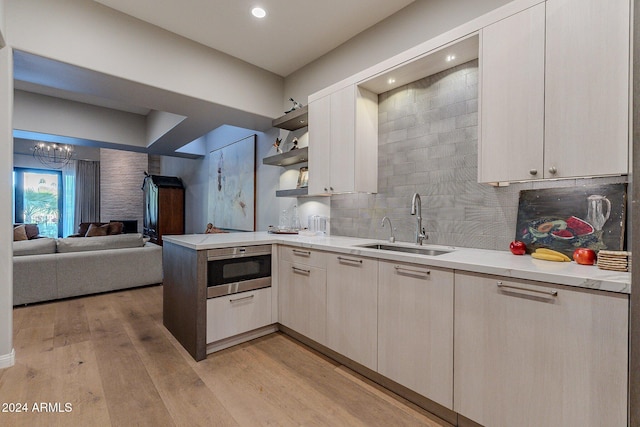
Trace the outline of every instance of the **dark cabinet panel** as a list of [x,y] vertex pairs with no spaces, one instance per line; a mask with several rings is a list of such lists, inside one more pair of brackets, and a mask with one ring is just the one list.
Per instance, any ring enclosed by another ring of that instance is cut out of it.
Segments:
[[145,207],[144,214],[144,234],[149,237],[151,242],[162,245],[162,235],[180,235],[185,233],[185,205],[184,201],[185,197],[184,187],[180,178],[155,175],[147,175],[144,180],[143,186]]

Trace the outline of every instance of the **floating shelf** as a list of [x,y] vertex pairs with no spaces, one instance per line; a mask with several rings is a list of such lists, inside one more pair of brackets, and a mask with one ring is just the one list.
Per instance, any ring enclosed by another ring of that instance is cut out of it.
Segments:
[[286,166],[309,161],[308,160],[308,147],[291,150],[287,152],[264,158],[262,163],[266,165],[282,166]]
[[308,105],[301,108],[292,111],[278,118],[272,120],[272,126],[275,127],[288,130],[296,130],[308,126]]
[[303,187],[305,188],[290,189],[286,190],[277,190],[276,193],[276,197],[292,197],[307,196],[308,194],[308,187]]

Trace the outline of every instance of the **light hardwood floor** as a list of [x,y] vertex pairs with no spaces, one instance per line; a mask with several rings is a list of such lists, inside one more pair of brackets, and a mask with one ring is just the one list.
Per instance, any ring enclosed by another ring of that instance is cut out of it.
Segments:
[[[195,362],[162,325],[162,286],[150,287],[19,308],[14,309],[14,343],[17,365],[0,371],[0,411],[12,403],[27,404],[28,412],[16,413],[0,412],[0,426],[262,426],[318,425],[323,426],[423,426],[438,427],[450,425],[281,333],[277,333],[210,355],[203,362]],[[51,409],[64,411],[66,402],[71,404],[71,412],[33,412],[33,406],[51,402]]]

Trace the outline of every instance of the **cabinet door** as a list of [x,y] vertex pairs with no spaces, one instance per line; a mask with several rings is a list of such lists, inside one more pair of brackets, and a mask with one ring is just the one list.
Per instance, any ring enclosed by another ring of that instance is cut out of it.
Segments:
[[379,261],[378,339],[378,372],[385,376],[450,409],[453,407],[453,272],[429,267]]
[[207,343],[211,343],[272,324],[271,317],[271,287],[253,291],[245,292],[207,300]]
[[279,319],[280,323],[305,336],[323,345],[326,343],[326,269],[285,261],[281,261],[279,269]]
[[481,35],[480,77],[481,81],[479,111],[481,124],[480,128],[478,178],[479,182],[495,182],[543,178],[544,97],[545,5],[542,3],[531,8],[509,17],[483,29]]
[[327,346],[339,353],[373,370],[377,370],[377,307],[378,269],[376,260],[366,259],[352,256],[331,254],[327,262]]
[[309,138],[309,183],[308,181],[309,194],[314,195],[328,193],[330,185],[330,169],[331,165],[330,152],[331,137],[330,132],[331,123],[330,119],[331,111],[331,101],[330,96],[326,96],[310,103],[308,108],[309,124],[308,128]]
[[519,280],[505,280],[501,278],[474,274],[455,273],[454,410],[480,424],[493,427],[532,426],[594,427],[627,425],[627,381],[628,295],[579,290]]
[[548,0],[546,8],[546,57],[545,172],[547,177],[565,177],[616,174],[626,174],[628,170],[629,122],[629,81],[630,7],[629,0]]
[[354,191],[355,177],[355,112],[356,108],[355,87],[349,86],[330,95],[331,111],[331,122],[330,133],[331,137],[330,160],[331,175],[330,180],[330,192],[347,192]]

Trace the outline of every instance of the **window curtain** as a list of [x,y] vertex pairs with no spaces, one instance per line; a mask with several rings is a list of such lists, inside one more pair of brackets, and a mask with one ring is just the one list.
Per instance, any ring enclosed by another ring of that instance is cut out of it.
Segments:
[[62,169],[63,189],[63,217],[62,215],[63,226],[62,235],[65,237],[71,234],[74,234],[76,229],[74,220],[75,216],[75,181],[76,171],[75,160],[73,164],[69,164]]
[[100,222],[100,163],[96,161],[91,161],[77,160],[76,165],[75,205],[75,224],[78,225],[83,222]]

